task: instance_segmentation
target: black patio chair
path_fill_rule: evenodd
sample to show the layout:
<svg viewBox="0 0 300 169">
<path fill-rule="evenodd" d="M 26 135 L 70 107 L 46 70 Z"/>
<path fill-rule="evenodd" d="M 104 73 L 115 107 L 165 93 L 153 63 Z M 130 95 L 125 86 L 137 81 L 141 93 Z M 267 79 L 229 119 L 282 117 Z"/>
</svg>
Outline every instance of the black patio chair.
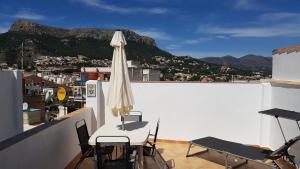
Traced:
<svg viewBox="0 0 300 169">
<path fill-rule="evenodd" d="M 160 121 L 159 119 L 157 122 L 155 133 L 156 134 L 152 134 L 148 135 L 153 137 L 153 141 L 151 141 L 147 140 L 146 144 L 143 147 L 143 152 L 145 156 L 153 156 L 153 158 L 156 152 L 156 144 L 159 127 Z"/>
<path fill-rule="evenodd" d="M 100 169 L 134 169 L 136 165 L 136 160 L 137 154 L 136 156 L 136 151 L 131 149 L 130 145 L 130 141 L 129 137 L 125 136 L 98 136 L 96 139 L 96 148 L 97 164 L 97 168 Z M 117 148 L 114 150 L 117 151 L 119 150 L 123 152 L 119 152 L 119 156 L 117 155 L 118 153 L 116 152 L 116 157 L 113 159 L 105 158 L 105 156 L 103 156 L 103 152 L 107 146 L 112 146 L 119 147 L 119 149 Z M 107 141 L 105 140 L 109 138 L 112 139 L 116 139 L 116 141 Z"/>
<path fill-rule="evenodd" d="M 88 131 L 86 123 L 87 122 L 83 119 L 78 121 L 75 124 L 76 129 L 79 141 L 79 143 L 81 150 L 81 155 L 80 159 L 76 165 L 75 167 L 76 169 L 80 167 L 81 163 L 87 158 L 94 157 L 94 150 L 93 146 L 89 145 L 88 142 L 90 137 Z M 107 147 L 103 153 L 104 154 L 108 156 L 110 158 L 112 158 L 112 154 L 114 147 Z"/>
</svg>

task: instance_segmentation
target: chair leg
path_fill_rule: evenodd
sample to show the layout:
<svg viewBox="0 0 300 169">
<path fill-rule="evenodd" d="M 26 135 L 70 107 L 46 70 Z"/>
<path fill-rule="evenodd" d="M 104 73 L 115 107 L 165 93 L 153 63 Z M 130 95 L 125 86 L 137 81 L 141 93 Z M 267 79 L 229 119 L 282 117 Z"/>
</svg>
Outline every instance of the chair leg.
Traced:
<svg viewBox="0 0 300 169">
<path fill-rule="evenodd" d="M 187 157 L 189 157 L 189 153 L 192 145 L 192 143 L 190 143 L 186 156 Z"/>
<path fill-rule="evenodd" d="M 108 154 L 110 160 L 112 160 L 112 153 L 110 154 Z"/>
<path fill-rule="evenodd" d="M 118 152 L 119 146 L 116 146 L 115 151 L 115 160 L 118 156 Z"/>
<path fill-rule="evenodd" d="M 85 159 L 81 157 L 79 161 L 77 163 L 75 167 L 75 169 L 78 169 L 83 161 Z"/>
<path fill-rule="evenodd" d="M 99 165 L 101 165 L 99 161 L 97 159 L 96 164 L 97 169 L 100 169 L 101 166 Z"/>
<path fill-rule="evenodd" d="M 155 144 L 152 148 L 152 152 L 151 153 L 152 157 L 154 157 L 156 152 L 156 148 Z"/>
</svg>

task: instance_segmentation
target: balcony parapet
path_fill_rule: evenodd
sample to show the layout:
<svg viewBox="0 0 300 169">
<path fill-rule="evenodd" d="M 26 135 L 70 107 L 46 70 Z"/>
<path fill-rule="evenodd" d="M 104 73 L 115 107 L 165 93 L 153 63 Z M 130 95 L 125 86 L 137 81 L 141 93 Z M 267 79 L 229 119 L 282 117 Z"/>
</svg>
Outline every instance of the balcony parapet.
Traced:
<svg viewBox="0 0 300 169">
<path fill-rule="evenodd" d="M 8 169 L 15 168 L 13 169 L 30 168 L 42 168 L 46 169 L 59 168 L 65 168 L 69 163 L 71 161 L 80 153 L 80 149 L 76 131 L 75 126 L 74 127 L 75 122 L 81 119 L 85 119 L 90 133 L 93 131 L 91 131 L 92 112 L 93 112 L 92 108 L 83 108 L 73 112 L 61 118 L 46 124 L 38 126 L 32 129 L 0 142 L 0 157 L 1 169 Z"/>
</svg>

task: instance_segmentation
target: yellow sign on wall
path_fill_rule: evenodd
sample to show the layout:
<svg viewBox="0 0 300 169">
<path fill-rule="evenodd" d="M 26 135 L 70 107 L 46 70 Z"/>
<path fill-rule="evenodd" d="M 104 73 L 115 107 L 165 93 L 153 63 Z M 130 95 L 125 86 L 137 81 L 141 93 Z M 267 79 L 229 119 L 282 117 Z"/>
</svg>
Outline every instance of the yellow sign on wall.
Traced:
<svg viewBox="0 0 300 169">
<path fill-rule="evenodd" d="M 57 93 L 58 100 L 63 101 L 65 99 L 66 95 L 66 91 L 63 87 L 59 87 Z"/>
</svg>

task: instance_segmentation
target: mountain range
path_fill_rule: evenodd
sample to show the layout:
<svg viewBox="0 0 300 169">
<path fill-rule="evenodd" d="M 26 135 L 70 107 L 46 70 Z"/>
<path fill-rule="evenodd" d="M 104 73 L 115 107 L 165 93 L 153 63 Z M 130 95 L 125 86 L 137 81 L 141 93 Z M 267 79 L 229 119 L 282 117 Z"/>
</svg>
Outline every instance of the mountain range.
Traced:
<svg viewBox="0 0 300 169">
<path fill-rule="evenodd" d="M 272 68 L 272 57 L 268 57 L 251 54 L 238 58 L 234 57 L 229 55 L 221 57 L 209 57 L 201 58 L 201 60 L 209 63 L 216 64 L 229 67 L 232 67 L 244 70 L 257 71 L 263 71 L 267 72 L 271 74 Z"/>
<path fill-rule="evenodd" d="M 113 49 L 109 44 L 112 37 L 116 29 L 83 28 L 67 29 L 43 25 L 26 20 L 20 20 L 15 21 L 11 26 L 8 32 L 0 34 L 0 62 L 5 62 L 11 65 L 11 64 L 20 63 L 20 57 L 23 43 L 24 61 L 24 65 L 32 65 L 35 58 L 40 55 L 57 56 L 72 56 L 83 55 L 88 57 L 91 59 L 111 59 Z M 172 54 L 157 47 L 154 39 L 150 37 L 140 35 L 130 30 L 124 29 L 120 29 L 124 34 L 127 41 L 126 51 L 128 60 L 137 60 L 142 63 L 158 64 L 154 57 L 157 56 L 162 56 L 168 58 L 175 57 Z M 210 57 L 199 59 L 199 61 L 208 64 L 213 64 L 231 67 L 244 70 L 271 72 L 272 62 L 271 57 L 266 57 L 254 55 L 247 55 L 240 58 L 236 58 L 231 56 L 217 57 Z"/>
</svg>

